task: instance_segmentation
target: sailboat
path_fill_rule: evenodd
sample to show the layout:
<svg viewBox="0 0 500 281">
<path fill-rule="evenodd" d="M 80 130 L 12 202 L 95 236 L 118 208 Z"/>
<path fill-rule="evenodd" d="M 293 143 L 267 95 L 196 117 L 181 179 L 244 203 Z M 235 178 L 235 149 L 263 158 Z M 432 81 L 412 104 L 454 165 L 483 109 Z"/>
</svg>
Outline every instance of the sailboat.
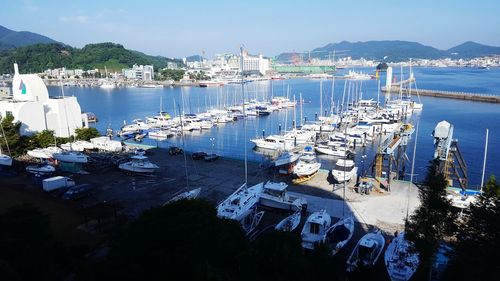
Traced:
<svg viewBox="0 0 500 281">
<path fill-rule="evenodd" d="M 197 188 L 192 190 L 191 190 L 180 193 L 173 197 L 169 200 L 162 205 L 164 206 L 174 202 L 182 200 L 187 200 L 196 199 L 200 193 L 201 192 L 201 188 Z"/>
<path fill-rule="evenodd" d="M 298 211 L 285 218 L 276 225 L 274 229 L 287 232 L 290 232 L 296 229 L 300 223 L 301 219 L 301 213 L 302 212 Z"/>
<path fill-rule="evenodd" d="M 328 229 L 327 234 L 326 232 L 327 242 L 331 246 L 331 251 L 330 253 L 332 256 L 336 254 L 349 242 L 353 235 L 354 231 L 354 220 L 352 216 L 348 216 L 341 219 Z"/>
<path fill-rule="evenodd" d="M 396 235 L 396 236 L 388 246 L 384 256 L 385 264 L 389 275 L 392 281 L 408 281 L 413 276 L 419 265 L 419 253 L 412 251 L 412 242 L 405 239 L 404 231 Z M 410 180 L 408 190 L 412 184 L 417 142 L 418 136 L 418 122 L 417 124 L 416 135 L 415 139 Z M 406 216 L 408 218 L 409 208 L 407 207 L 407 213 Z M 408 197 L 408 202 L 406 206 L 409 206 L 409 194 Z"/>
<path fill-rule="evenodd" d="M 159 166 L 149 161 L 147 156 L 141 155 L 135 155 L 131 157 L 131 161 L 126 162 L 119 165 L 119 168 L 126 171 L 138 173 L 152 173 L 156 171 L 159 167 Z"/>
<path fill-rule="evenodd" d="M 263 191 L 264 183 L 262 182 L 250 187 L 247 186 L 248 180 L 248 166 L 246 142 L 246 117 L 244 114 L 244 145 L 245 157 L 244 161 L 245 165 L 245 182 L 235 191 L 217 206 L 217 216 L 221 218 L 231 219 L 239 222 L 247 234 L 249 234 L 254 230 L 264 214 L 263 211 L 258 212 L 256 207 L 260 199 L 260 195 Z M 245 96 L 243 70 L 243 47 L 240 48 L 241 54 L 241 80 L 243 103 L 242 111 L 245 112 Z"/>
<path fill-rule="evenodd" d="M 105 73 L 106 77 L 105 79 L 100 86 L 101 88 L 106 89 L 112 89 L 116 87 L 115 83 L 111 81 L 108 78 L 106 65 L 105 67 Z"/>
</svg>

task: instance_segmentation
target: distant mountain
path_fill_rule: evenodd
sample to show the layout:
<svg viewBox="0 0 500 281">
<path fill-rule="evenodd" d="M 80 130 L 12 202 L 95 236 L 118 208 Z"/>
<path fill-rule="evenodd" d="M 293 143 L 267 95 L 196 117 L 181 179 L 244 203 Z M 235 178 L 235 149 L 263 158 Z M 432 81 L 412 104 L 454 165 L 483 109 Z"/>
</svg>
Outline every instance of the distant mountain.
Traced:
<svg viewBox="0 0 500 281">
<path fill-rule="evenodd" d="M 57 41 L 42 35 L 35 33 L 24 31 L 19 31 L 19 32 L 11 30 L 0 25 L 0 50 L 12 49 L 13 48 L 26 46 L 35 44 L 44 43 L 56 43 Z"/>
<path fill-rule="evenodd" d="M 464 58 L 470 58 L 491 55 L 496 54 L 500 54 L 500 47 L 496 47 L 485 45 L 470 41 L 469 41 L 452 48 L 446 51 L 452 56 L 456 56 Z"/>
<path fill-rule="evenodd" d="M 492 47 L 472 42 L 468 42 L 452 48 L 448 50 L 441 50 L 415 42 L 392 40 L 387 40 L 383 41 L 351 42 L 344 41 L 337 43 L 330 43 L 323 47 L 317 48 L 310 51 L 310 57 L 326 59 L 334 55 L 336 58 L 349 56 L 355 59 L 363 58 L 376 60 L 397 61 L 406 61 L 411 58 L 434 59 L 449 57 L 460 58 L 467 58 L 498 54 L 500 56 L 500 47 Z M 301 57 L 307 59 L 309 56 L 309 52 L 301 54 L 293 53 L 283 53 L 277 56 L 277 62 L 293 62 Z"/>
<path fill-rule="evenodd" d="M 197 62 L 202 61 L 203 57 L 199 55 L 194 55 L 186 57 L 186 62 Z"/>
<path fill-rule="evenodd" d="M 130 67 L 134 64 L 152 64 L 156 69 L 165 67 L 169 62 L 183 63 L 179 60 L 172 59 L 159 56 L 150 56 L 139 52 L 126 49 L 121 44 L 109 43 L 89 44 L 80 49 L 58 43 L 53 43 L 49 44 L 39 44 L 3 51 L 0 55 L 0 73 L 13 73 L 13 63 L 17 62 L 23 72 L 42 72 L 47 69 L 65 67 L 71 69 L 77 68 L 86 70 L 95 68 L 102 69 L 106 66 L 111 71 L 117 71 L 121 72 L 121 69 Z"/>
</svg>

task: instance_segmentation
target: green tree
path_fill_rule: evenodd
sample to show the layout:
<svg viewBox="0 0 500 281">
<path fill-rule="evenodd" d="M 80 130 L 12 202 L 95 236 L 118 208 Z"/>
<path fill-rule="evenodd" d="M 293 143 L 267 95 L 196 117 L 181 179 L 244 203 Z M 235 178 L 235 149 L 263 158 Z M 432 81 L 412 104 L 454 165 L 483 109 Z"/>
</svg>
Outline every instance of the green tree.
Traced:
<svg viewBox="0 0 500 281">
<path fill-rule="evenodd" d="M 8 275 L 15 276 L 20 280 L 62 280 L 65 275 L 67 275 L 70 269 L 70 260 L 64 248 L 54 240 L 50 226 L 50 219 L 48 215 L 44 213 L 39 209 L 31 205 L 18 205 L 8 209 L 5 213 L 0 214 L 0 261 L 3 261 L 4 267 L 0 267 L 8 269 Z M 0 277 L 5 273 L 0 272 Z"/>
<path fill-rule="evenodd" d="M 36 147 L 44 148 L 53 145 L 55 145 L 57 141 L 53 130 L 43 130 L 43 131 L 36 133 L 31 137 L 33 141 L 33 145 Z"/>
<path fill-rule="evenodd" d="M 248 263 L 249 257 L 248 242 L 238 222 L 218 218 L 214 207 L 207 202 L 200 200 L 183 200 L 166 206 L 152 209 L 144 212 L 140 217 L 125 228 L 112 242 L 107 262 L 99 267 L 90 267 L 96 276 L 87 275 L 89 279 L 98 278 L 104 280 L 156 280 L 160 279 L 177 280 L 244 280 L 249 273 Z"/>
<path fill-rule="evenodd" d="M 414 243 L 415 249 L 419 253 L 421 269 L 425 272 L 430 272 L 436 251 L 441 241 L 449 235 L 453 234 L 453 226 L 456 216 L 450 203 L 446 196 L 446 190 L 448 183 L 445 177 L 438 169 L 438 161 L 434 159 L 429 166 L 427 175 L 424 184 L 419 187 L 419 196 L 421 204 L 415 212 L 410 218 L 407 224 L 406 237 Z"/>
<path fill-rule="evenodd" d="M 92 127 L 88 127 L 90 128 L 79 128 L 75 129 L 76 139 L 81 140 L 89 141 L 91 139 L 97 137 L 101 136 L 100 135 L 97 129 Z"/>
<path fill-rule="evenodd" d="M 9 151 L 12 155 L 11 156 L 15 157 L 19 156 L 23 154 L 22 142 L 22 138 L 20 134 L 20 130 L 21 124 L 20 122 L 13 122 L 14 118 L 12 115 L 8 115 L 3 118 L 0 117 L 1 124 L 0 131 L 0 145 L 4 153 Z"/>
<path fill-rule="evenodd" d="M 169 79 L 176 81 L 178 81 L 182 79 L 184 75 L 185 71 L 183 70 L 178 70 L 166 69 L 161 71 L 161 74 L 163 78 L 168 80 Z"/>
<path fill-rule="evenodd" d="M 458 228 L 457 237 L 450 265 L 445 273 L 445 280 L 498 280 L 500 273 L 500 199 L 499 192 L 500 186 L 496 181 L 495 177 L 491 176 L 482 193 L 476 202 L 471 204 L 470 210 L 466 211 L 458 222 Z"/>
</svg>

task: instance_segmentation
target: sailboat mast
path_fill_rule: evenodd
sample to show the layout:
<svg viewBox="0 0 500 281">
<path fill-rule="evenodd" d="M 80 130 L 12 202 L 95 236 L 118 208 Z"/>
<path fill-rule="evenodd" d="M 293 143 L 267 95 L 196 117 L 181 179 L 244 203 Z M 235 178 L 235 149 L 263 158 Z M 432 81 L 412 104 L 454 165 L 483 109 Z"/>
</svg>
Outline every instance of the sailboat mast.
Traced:
<svg viewBox="0 0 500 281">
<path fill-rule="evenodd" d="M 489 131 L 487 128 L 486 131 L 486 140 L 485 145 L 484 158 L 483 163 L 482 176 L 480 190 L 482 194 L 482 190 L 484 183 L 485 172 L 486 164 L 487 155 L 488 145 Z"/>
<path fill-rule="evenodd" d="M 241 76 L 241 87 L 243 102 L 242 108 L 243 112 L 244 124 L 244 155 L 245 175 L 245 188 L 247 187 L 248 177 L 248 172 L 247 155 L 247 151 L 246 120 L 245 100 L 244 85 L 244 81 L 243 68 L 244 64 L 243 55 L 243 46 L 240 46 L 240 56 Z"/>
<path fill-rule="evenodd" d="M 299 95 L 300 103 L 300 124 L 302 127 L 303 123 L 303 104 L 302 95 L 301 91 Z"/>
<path fill-rule="evenodd" d="M 414 146 L 413 152 L 412 161 L 411 171 L 409 184 L 408 189 L 407 201 L 406 220 L 405 218 L 406 223 L 408 222 L 409 210 L 409 206 L 410 198 L 409 194 L 412 183 L 413 183 L 414 169 L 416 154 L 417 145 L 419 126 L 419 122 L 418 120 L 416 127 L 416 132 Z"/>
</svg>

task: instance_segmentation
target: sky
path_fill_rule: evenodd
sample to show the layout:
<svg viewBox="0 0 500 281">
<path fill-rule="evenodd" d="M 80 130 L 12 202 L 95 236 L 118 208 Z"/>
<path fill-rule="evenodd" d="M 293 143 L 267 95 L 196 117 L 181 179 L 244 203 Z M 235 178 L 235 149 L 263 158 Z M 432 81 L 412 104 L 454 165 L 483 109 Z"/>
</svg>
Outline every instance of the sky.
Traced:
<svg viewBox="0 0 500 281">
<path fill-rule="evenodd" d="M 111 42 L 119 43 L 128 48 L 154 55 L 180 58 L 191 55 L 205 53 L 208 57 L 218 53 L 237 52 L 242 43 L 250 53 L 272 56 L 291 51 L 301 52 L 341 41 L 398 40 L 414 41 L 441 49 L 447 49 L 467 41 L 471 41 L 500 47 L 500 0 L 469 1 L 465 0 L 418 0 L 414 1 L 392 0 L 367 0 L 344 1 L 332 0 L 284 1 L 188 0 L 178 1 L 166 0 L 162 1 L 150 0 L 143 1 L 115 0 L 73 0 L 57 1 L 13 0 L 0 3 L 0 24 L 12 30 L 36 32 L 75 47 L 82 47 L 88 43 Z"/>
</svg>

